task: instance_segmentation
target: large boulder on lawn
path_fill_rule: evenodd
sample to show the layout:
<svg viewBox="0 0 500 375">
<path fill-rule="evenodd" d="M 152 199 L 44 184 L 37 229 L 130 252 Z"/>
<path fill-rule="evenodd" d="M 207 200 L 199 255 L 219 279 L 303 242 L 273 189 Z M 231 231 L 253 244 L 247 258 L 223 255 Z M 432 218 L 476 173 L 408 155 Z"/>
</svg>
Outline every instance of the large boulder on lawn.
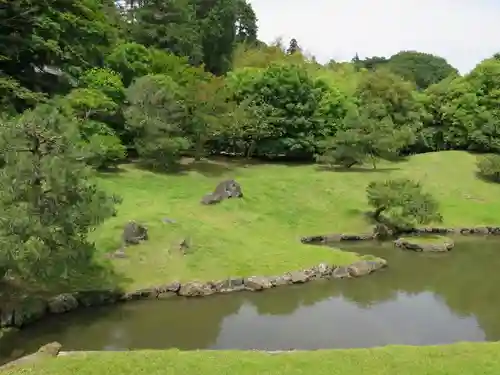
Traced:
<svg viewBox="0 0 500 375">
<path fill-rule="evenodd" d="M 216 204 L 220 202 L 225 199 L 234 198 L 242 198 L 243 196 L 241 185 L 233 179 L 223 181 L 218 184 L 213 192 L 205 195 L 201 198 L 201 203 L 205 205 Z"/>
<path fill-rule="evenodd" d="M 143 225 L 134 221 L 129 221 L 125 226 L 123 230 L 122 236 L 123 246 L 130 245 L 136 245 L 143 241 L 148 240 L 148 232 L 147 228 Z"/>
</svg>

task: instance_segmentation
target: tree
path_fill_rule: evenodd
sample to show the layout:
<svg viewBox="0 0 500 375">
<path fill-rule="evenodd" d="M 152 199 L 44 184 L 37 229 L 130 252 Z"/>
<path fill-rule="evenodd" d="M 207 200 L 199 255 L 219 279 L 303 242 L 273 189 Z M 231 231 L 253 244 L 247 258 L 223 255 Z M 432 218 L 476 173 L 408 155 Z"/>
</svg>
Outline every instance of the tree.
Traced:
<svg viewBox="0 0 500 375">
<path fill-rule="evenodd" d="M 369 184 L 366 189 L 368 202 L 374 209 L 374 218 L 377 222 L 386 223 L 397 230 L 412 229 L 416 224 L 428 224 L 432 222 L 442 222 L 442 217 L 439 211 L 439 203 L 429 194 L 424 192 L 420 183 L 401 178 L 382 181 L 374 181 Z"/>
<path fill-rule="evenodd" d="M 334 136 L 327 139 L 323 144 L 323 153 L 317 157 L 318 161 L 333 165 L 340 165 L 344 167 L 349 168 L 356 164 L 363 164 L 366 160 L 370 160 L 375 170 L 377 159 L 391 160 L 395 158 L 399 155 L 399 151 L 412 142 L 414 137 L 412 131 L 407 127 L 396 128 L 390 117 L 386 117 L 381 120 L 370 116 L 370 112 L 366 109 L 355 109 L 349 111 L 344 119 L 342 127 Z"/>
<path fill-rule="evenodd" d="M 288 64 L 276 63 L 263 70 L 247 68 L 232 72 L 228 77 L 228 82 L 233 92 L 233 99 L 239 104 L 247 100 L 263 108 L 266 112 L 267 120 L 267 136 L 258 140 L 255 149 L 257 154 L 270 157 L 284 156 L 289 157 L 310 157 L 316 153 L 319 140 L 332 133 L 340 116 L 344 116 L 344 108 L 345 102 L 343 96 L 322 79 L 314 77 L 303 66 L 296 64 Z"/>
<path fill-rule="evenodd" d="M 258 105 L 250 99 L 246 99 L 234 107 L 230 117 L 231 121 L 224 127 L 223 134 L 225 138 L 229 140 L 233 147 L 233 151 L 240 149 L 247 158 L 251 158 L 259 141 L 261 141 L 272 134 L 269 126 L 269 122 L 272 118 L 272 108 L 265 104 Z"/>
<path fill-rule="evenodd" d="M 458 70 L 449 64 L 444 58 L 431 54 L 414 51 L 402 51 L 389 58 L 386 65 L 391 71 L 409 81 L 414 82 L 419 89 L 425 89 L 431 85 L 436 83 L 451 75 L 458 76 Z"/>
<path fill-rule="evenodd" d="M 255 13 L 251 5 L 245 0 L 238 0 L 237 3 L 236 40 L 236 42 L 251 45 L 257 43 L 257 18 Z"/>
<path fill-rule="evenodd" d="M 301 51 L 301 49 L 299 45 L 297 40 L 295 38 L 291 38 L 289 46 L 286 52 L 290 55 Z"/>
<path fill-rule="evenodd" d="M 96 248 L 87 238 L 90 231 L 114 213 L 114 204 L 120 200 L 115 196 L 110 196 L 101 191 L 91 182 L 89 170 L 79 161 L 81 154 L 79 136 L 75 121 L 65 116 L 56 106 L 45 104 L 26 112 L 7 126 L 2 127 L 1 148 L 4 152 L 5 165 L 0 171 L 0 205 L 2 212 L 0 219 L 0 267 L 12 277 L 19 277 L 26 281 L 34 280 L 43 281 L 69 278 L 72 274 L 87 269 L 92 263 Z"/>
<path fill-rule="evenodd" d="M 118 44 L 110 53 L 106 60 L 106 65 L 114 71 L 120 74 L 124 86 L 127 87 L 131 84 L 134 79 L 145 75 L 151 73 L 152 60 L 151 51 L 141 44 L 135 43 L 125 43 L 123 44 Z"/>
<path fill-rule="evenodd" d="M 228 124 L 230 109 L 229 96 L 229 92 L 222 77 L 217 77 L 207 73 L 206 78 L 195 80 L 185 86 L 183 93 L 183 102 L 186 112 L 186 116 L 183 127 L 183 132 L 194 146 L 195 154 L 195 159 L 198 160 L 204 155 L 206 143 L 217 135 L 223 132 L 224 127 Z"/>
<path fill-rule="evenodd" d="M 137 7 L 132 10 L 134 20 L 131 25 L 131 35 L 135 41 L 147 47 L 153 47 L 177 55 L 187 57 L 192 64 L 198 64 L 203 60 L 202 42 L 199 24 L 197 23 L 195 9 L 189 0 L 145 0 Z"/>
<path fill-rule="evenodd" d="M 166 75 L 148 75 L 138 79 L 126 90 L 127 98 L 130 104 L 125 113 L 127 127 L 135 136 L 134 143 L 138 153 L 144 163 L 154 168 L 165 168 L 172 167 L 179 159 L 183 150 L 188 150 L 191 144 L 182 131 L 182 127 L 186 120 L 186 109 L 184 105 L 182 88 L 170 77 Z"/>
<path fill-rule="evenodd" d="M 360 107 L 365 107 L 370 109 L 369 117 L 381 121 L 388 116 L 396 127 L 409 127 L 416 134 L 421 130 L 424 111 L 415 89 L 415 85 L 410 82 L 405 81 L 398 76 L 386 69 L 379 69 L 373 72 L 368 71 L 361 74 L 356 90 L 354 94 Z"/>
<path fill-rule="evenodd" d="M 61 1 L 51 0 L 34 3 L 30 0 L 18 0 L 14 1 L 2 1 L 0 16 L 0 48 L 2 56 L 0 60 L 0 71 L 22 87 L 35 92 L 53 92 L 55 88 L 46 81 L 49 76 L 62 77 L 63 73 L 77 74 L 81 68 L 98 65 L 109 47 L 116 39 L 116 25 L 110 15 L 111 9 L 109 1 L 87 0 L 75 0 Z"/>
<path fill-rule="evenodd" d="M 91 165 L 98 169 L 105 169 L 116 166 L 117 163 L 125 158 L 126 151 L 115 131 L 106 124 L 106 119 L 111 117 L 118 110 L 118 106 L 112 99 L 102 92 L 95 89 L 76 89 L 71 92 L 63 99 L 71 109 L 72 113 L 78 120 L 77 122 L 80 133 L 82 144 L 86 151 L 85 160 Z"/>
<path fill-rule="evenodd" d="M 418 146 L 416 151 L 420 152 L 429 150 L 436 151 L 456 149 L 467 150 L 471 144 L 470 137 L 475 128 L 474 122 L 474 118 L 477 108 L 477 98 L 473 90 L 472 86 L 461 77 L 455 77 L 451 76 L 427 88 L 421 98 L 424 110 L 423 123 L 423 127 L 422 131 L 418 133 Z"/>
<path fill-rule="evenodd" d="M 234 51 L 237 32 L 237 23 L 241 4 L 240 0 L 190 0 L 194 7 L 198 24 L 201 31 L 202 39 L 203 60 L 206 70 L 215 75 L 221 75 L 226 73 L 231 67 L 232 56 Z"/>
<path fill-rule="evenodd" d="M 125 94 L 124 93 L 124 86 L 119 73 L 116 72 L 108 68 L 91 68 L 83 73 L 80 78 L 79 87 L 86 88 L 99 91 L 112 99 L 114 103 L 119 104 L 123 102 Z"/>
</svg>

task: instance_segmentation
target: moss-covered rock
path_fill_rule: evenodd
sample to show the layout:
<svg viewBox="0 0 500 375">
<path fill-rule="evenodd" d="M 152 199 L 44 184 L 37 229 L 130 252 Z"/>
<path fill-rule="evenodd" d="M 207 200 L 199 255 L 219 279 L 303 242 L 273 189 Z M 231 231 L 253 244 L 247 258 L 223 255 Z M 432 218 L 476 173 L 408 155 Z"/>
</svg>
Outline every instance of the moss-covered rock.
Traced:
<svg viewBox="0 0 500 375">
<path fill-rule="evenodd" d="M 448 237 L 440 236 L 412 236 L 410 237 L 402 237 L 394 241 L 394 245 L 402 249 L 420 252 L 447 252 L 454 248 L 454 241 Z"/>
</svg>

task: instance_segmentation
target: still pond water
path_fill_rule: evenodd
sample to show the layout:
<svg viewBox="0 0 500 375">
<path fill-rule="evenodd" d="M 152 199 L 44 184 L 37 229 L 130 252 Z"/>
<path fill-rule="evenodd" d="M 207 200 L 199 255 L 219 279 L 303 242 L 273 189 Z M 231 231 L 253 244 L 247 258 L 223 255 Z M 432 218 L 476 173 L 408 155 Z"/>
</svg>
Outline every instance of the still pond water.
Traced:
<svg viewBox="0 0 500 375">
<path fill-rule="evenodd" d="M 389 268 L 364 278 L 348 280 L 317 281 L 305 285 L 278 288 L 261 293 L 241 293 L 186 300 L 143 301 L 96 309 L 85 310 L 49 318 L 22 331 L 3 352 L 15 349 L 34 351 L 40 346 L 54 340 L 61 342 L 65 350 L 115 350 L 176 348 L 185 349 L 250 349 L 271 350 L 368 347 L 392 344 L 428 345 L 450 343 L 460 341 L 500 341 L 500 239 L 457 238 L 455 249 L 445 254 L 426 254 L 403 251 L 395 248 L 390 244 L 378 244 L 369 243 L 343 246 L 349 250 L 383 257 L 389 261 Z"/>
</svg>

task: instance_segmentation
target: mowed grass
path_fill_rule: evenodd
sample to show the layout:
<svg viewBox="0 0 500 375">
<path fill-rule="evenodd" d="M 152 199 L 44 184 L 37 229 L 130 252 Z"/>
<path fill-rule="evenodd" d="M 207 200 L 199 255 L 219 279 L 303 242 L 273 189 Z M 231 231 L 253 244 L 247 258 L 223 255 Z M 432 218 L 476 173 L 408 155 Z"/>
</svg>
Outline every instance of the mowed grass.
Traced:
<svg viewBox="0 0 500 375">
<path fill-rule="evenodd" d="M 476 176 L 475 155 L 453 151 L 418 155 L 404 162 L 379 165 L 377 170 L 327 171 L 316 165 L 291 165 L 249 163 L 220 159 L 186 164 L 182 174 L 161 174 L 143 170 L 133 165 L 124 166 L 121 173 L 101 175 L 99 182 L 102 187 L 121 196 L 124 200 L 118 209 L 118 215 L 105 223 L 92 235 L 102 253 L 119 249 L 122 228 L 129 219 L 146 224 L 149 229 L 150 240 L 140 245 L 127 248 L 128 259 L 112 259 L 115 270 L 129 278 L 126 288 L 144 287 L 176 280 L 209 280 L 233 276 L 272 275 L 312 266 L 322 262 L 345 264 L 357 259 L 356 254 L 320 247 L 300 244 L 300 236 L 339 232 L 348 233 L 370 231 L 371 226 L 364 213 L 371 208 L 367 205 L 365 189 L 369 181 L 397 177 L 408 177 L 422 182 L 423 186 L 440 201 L 446 226 L 467 226 L 500 224 L 500 186 L 483 181 Z M 200 204 L 200 197 L 213 190 L 217 183 L 231 177 L 241 183 L 245 198 L 225 201 L 218 205 L 206 206 Z M 187 255 L 182 255 L 174 245 L 183 238 L 187 238 L 191 245 Z M 167 224 L 161 220 L 167 217 L 177 222 Z"/>
<path fill-rule="evenodd" d="M 132 375 L 213 375 L 253 375 L 257 374 L 288 375 L 353 375 L 392 375 L 396 374 L 413 375 L 500 375 L 500 343 L 460 343 L 451 345 L 430 347 L 390 346 L 372 349 L 326 350 L 274 354 L 246 351 L 201 351 L 183 352 L 175 350 L 159 351 L 105 352 L 59 357 L 25 367 L 8 369 L 5 374 L 36 375 L 105 375 L 109 374 Z"/>
</svg>

